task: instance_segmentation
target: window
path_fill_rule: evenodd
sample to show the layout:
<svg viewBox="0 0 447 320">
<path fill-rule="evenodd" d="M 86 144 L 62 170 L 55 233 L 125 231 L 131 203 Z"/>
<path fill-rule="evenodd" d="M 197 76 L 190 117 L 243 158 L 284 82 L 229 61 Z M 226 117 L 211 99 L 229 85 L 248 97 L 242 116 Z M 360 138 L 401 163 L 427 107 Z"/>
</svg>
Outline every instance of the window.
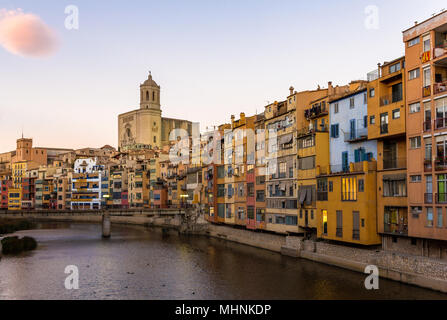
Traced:
<svg viewBox="0 0 447 320">
<path fill-rule="evenodd" d="M 423 180 L 422 179 L 421 175 L 414 175 L 410 176 L 410 182 L 413 183 L 419 183 Z"/>
<path fill-rule="evenodd" d="M 388 132 L 388 113 L 382 113 L 380 116 L 380 133 L 383 134 L 389 133 Z"/>
<path fill-rule="evenodd" d="M 357 199 L 357 178 L 355 177 L 343 177 L 342 180 L 342 200 L 345 201 L 356 201 Z"/>
<path fill-rule="evenodd" d="M 420 77 L 420 69 L 418 69 L 420 68 L 409 71 L 409 80 L 412 80 Z"/>
<path fill-rule="evenodd" d="M 353 109 L 355 106 L 355 98 L 353 97 L 351 98 L 350 99 L 350 109 Z"/>
<path fill-rule="evenodd" d="M 370 124 L 373 125 L 375 124 L 375 116 L 370 116 Z"/>
<path fill-rule="evenodd" d="M 372 97 L 370 98 L 375 97 L 375 89 L 373 88 L 372 87 L 369 91 L 369 96 Z"/>
<path fill-rule="evenodd" d="M 413 39 L 409 41 L 408 42 L 408 47 L 411 47 L 415 45 L 420 43 L 420 38 L 418 37 Z"/>
<path fill-rule="evenodd" d="M 410 113 L 416 113 L 420 111 L 420 103 L 418 102 L 416 103 L 410 104 L 409 107 Z"/>
<path fill-rule="evenodd" d="M 334 113 L 338 113 L 339 111 L 339 105 L 340 104 L 336 103 L 334 105 Z"/>
<path fill-rule="evenodd" d="M 438 207 L 437 210 L 437 227 L 442 228 L 443 226 L 443 217 L 442 208 Z"/>
<path fill-rule="evenodd" d="M 384 176 L 383 179 L 383 197 L 405 197 L 407 196 L 407 192 L 406 179 L 404 175 L 400 178 L 391 176 Z"/>
<path fill-rule="evenodd" d="M 426 208 L 426 226 L 429 227 L 433 227 L 433 208 Z"/>
<path fill-rule="evenodd" d="M 363 179 L 359 179 L 358 182 L 358 192 L 364 192 L 364 181 Z"/>
<path fill-rule="evenodd" d="M 389 72 L 390 74 L 401 70 L 401 66 L 400 62 L 395 64 L 394 64 L 389 67 Z"/>
<path fill-rule="evenodd" d="M 424 83 L 423 82 L 424 87 L 430 86 L 431 84 L 431 71 L 430 67 L 423 69 Z"/>
<path fill-rule="evenodd" d="M 423 52 L 427 52 L 430 51 L 431 47 L 430 42 L 430 35 L 427 35 L 423 37 Z"/>
<path fill-rule="evenodd" d="M 334 124 L 332 125 L 331 126 L 331 137 L 334 138 L 338 138 L 339 136 L 339 124 Z"/>
<path fill-rule="evenodd" d="M 336 211 L 336 236 L 339 237 L 343 237 L 343 216 L 342 211 Z"/>
<path fill-rule="evenodd" d="M 364 96 L 364 104 L 367 104 L 367 95 L 365 92 L 363 98 Z"/>
<path fill-rule="evenodd" d="M 353 214 L 353 240 L 360 240 L 360 214 L 358 211 L 354 211 Z"/>
<path fill-rule="evenodd" d="M 322 210 L 322 214 L 323 230 L 323 234 L 327 235 L 328 231 L 327 220 L 328 222 L 328 215 L 327 210 Z"/>
<path fill-rule="evenodd" d="M 364 128 L 367 128 L 368 126 L 368 116 L 365 115 L 363 120 L 363 124 Z"/>
<path fill-rule="evenodd" d="M 412 149 L 416 149 L 421 148 L 421 137 L 419 136 L 417 137 L 410 138 L 410 148 Z"/>
<path fill-rule="evenodd" d="M 396 109 L 392 111 L 392 118 L 395 119 L 399 119 L 400 117 L 400 109 Z"/>
</svg>

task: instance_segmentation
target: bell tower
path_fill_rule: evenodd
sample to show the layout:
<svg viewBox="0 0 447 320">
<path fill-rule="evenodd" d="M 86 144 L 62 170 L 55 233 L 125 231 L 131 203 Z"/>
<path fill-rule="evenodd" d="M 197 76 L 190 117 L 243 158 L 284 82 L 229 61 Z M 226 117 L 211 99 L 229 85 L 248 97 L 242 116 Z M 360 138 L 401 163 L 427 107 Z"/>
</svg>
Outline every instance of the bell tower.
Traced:
<svg viewBox="0 0 447 320">
<path fill-rule="evenodd" d="M 160 87 L 152 78 L 151 72 L 149 72 L 148 79 L 144 83 L 140 85 L 140 109 L 148 109 L 160 111 Z"/>
</svg>

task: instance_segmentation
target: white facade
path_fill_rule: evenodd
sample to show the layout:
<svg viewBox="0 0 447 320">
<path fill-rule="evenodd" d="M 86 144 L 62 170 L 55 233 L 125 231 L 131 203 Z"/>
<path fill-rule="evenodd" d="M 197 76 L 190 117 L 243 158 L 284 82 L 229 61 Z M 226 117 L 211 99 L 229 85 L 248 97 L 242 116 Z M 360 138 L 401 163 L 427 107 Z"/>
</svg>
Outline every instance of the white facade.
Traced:
<svg viewBox="0 0 447 320">
<path fill-rule="evenodd" d="M 333 169 L 341 169 L 352 162 L 358 162 L 372 158 L 377 159 L 377 140 L 367 141 L 368 134 L 367 99 L 367 91 L 366 89 L 359 92 L 342 98 L 330 103 L 330 164 Z"/>
<path fill-rule="evenodd" d="M 83 159 L 77 159 L 74 164 L 74 174 L 72 180 L 72 193 L 71 210 L 75 209 L 92 210 L 101 208 L 102 192 L 101 184 L 105 173 L 104 166 L 97 164 L 97 158 L 85 158 Z M 75 194 L 82 198 L 79 199 L 74 199 Z M 79 187 L 79 185 L 85 185 L 85 187 Z"/>
</svg>

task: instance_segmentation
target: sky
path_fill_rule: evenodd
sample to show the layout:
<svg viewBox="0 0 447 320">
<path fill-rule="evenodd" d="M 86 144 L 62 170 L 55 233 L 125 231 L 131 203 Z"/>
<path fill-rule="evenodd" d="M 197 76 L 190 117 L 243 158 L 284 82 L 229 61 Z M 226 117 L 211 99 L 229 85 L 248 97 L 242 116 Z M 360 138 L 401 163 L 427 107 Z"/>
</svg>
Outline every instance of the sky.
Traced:
<svg viewBox="0 0 447 320">
<path fill-rule="evenodd" d="M 185 119 L 200 123 L 202 129 L 230 121 L 231 116 L 244 112 L 247 116 L 261 112 L 268 103 L 286 99 L 290 85 L 298 91 L 327 87 L 328 80 L 341 86 L 357 79 L 366 79 L 366 74 L 377 68 L 377 63 L 391 60 L 404 54 L 402 31 L 447 7 L 445 0 L 416 1 L 410 0 L 367 1 L 359 0 L 317 0 L 309 1 L 287 0 L 170 0 L 163 1 L 137 0 L 56 1 L 51 0 L 0 0 L 0 153 L 15 149 L 15 141 L 22 135 L 33 138 L 35 146 L 71 148 L 117 146 L 118 114 L 139 108 L 139 86 L 147 77 L 150 69 L 154 79 L 161 87 L 162 116 Z M 66 7 L 72 5 L 78 9 L 78 29 L 66 28 L 67 16 L 71 21 L 71 12 L 65 13 Z M 368 11 L 371 5 L 379 11 Z"/>
</svg>

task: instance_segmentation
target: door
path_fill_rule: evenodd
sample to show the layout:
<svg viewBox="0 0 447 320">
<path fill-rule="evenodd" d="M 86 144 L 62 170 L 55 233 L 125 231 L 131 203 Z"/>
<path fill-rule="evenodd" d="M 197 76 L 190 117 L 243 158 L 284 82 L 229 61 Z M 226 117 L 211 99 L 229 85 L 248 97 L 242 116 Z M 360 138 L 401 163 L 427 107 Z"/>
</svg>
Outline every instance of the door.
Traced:
<svg viewBox="0 0 447 320">
<path fill-rule="evenodd" d="M 358 211 L 354 211 L 353 214 L 353 240 L 360 240 L 360 218 L 359 213 Z"/>
</svg>

